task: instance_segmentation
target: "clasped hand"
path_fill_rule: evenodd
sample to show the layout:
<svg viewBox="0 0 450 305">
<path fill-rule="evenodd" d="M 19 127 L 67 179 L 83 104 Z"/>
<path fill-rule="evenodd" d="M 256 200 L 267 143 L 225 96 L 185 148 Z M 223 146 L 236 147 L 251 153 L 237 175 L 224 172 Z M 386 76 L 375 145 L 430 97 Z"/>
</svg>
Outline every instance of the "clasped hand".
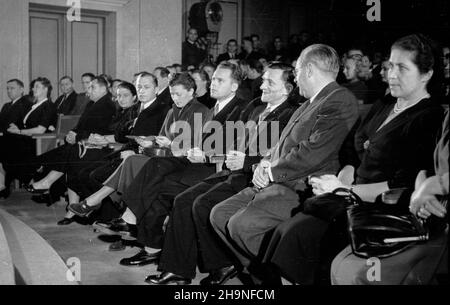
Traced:
<svg viewBox="0 0 450 305">
<path fill-rule="evenodd" d="M 229 151 L 229 152 L 226 156 L 225 165 L 226 163 L 227 168 L 233 171 L 241 170 L 244 167 L 244 163 L 246 154 L 242 152 L 238 151 Z"/>
<path fill-rule="evenodd" d="M 441 218 L 445 217 L 447 212 L 445 208 L 436 197 L 437 193 L 435 190 L 440 188 L 439 176 L 426 177 L 425 171 L 421 171 L 417 176 L 415 186 L 415 190 L 411 196 L 410 204 L 409 208 L 411 213 L 420 217 L 426 219 L 432 215 L 434 215 Z"/>
<path fill-rule="evenodd" d="M 255 170 L 253 176 L 252 182 L 254 186 L 260 189 L 266 188 L 270 183 L 270 178 L 268 173 L 267 171 L 269 167 L 270 169 L 271 164 L 270 162 L 266 160 L 262 160 Z"/>
<path fill-rule="evenodd" d="M 153 145 L 153 141 L 152 140 L 148 140 L 141 138 L 136 138 L 136 141 L 140 147 L 145 148 L 147 148 Z"/>
<path fill-rule="evenodd" d="M 9 126 L 9 129 L 8 127 L 7 132 L 14 134 L 20 134 L 20 129 L 13 123 L 12 122 Z"/>
<path fill-rule="evenodd" d="M 155 139 L 156 142 L 159 146 L 164 147 L 170 147 L 170 146 L 172 142 L 170 139 L 164 136 L 157 136 Z"/>
<path fill-rule="evenodd" d="M 187 159 L 192 163 L 205 163 L 206 159 L 206 155 L 205 154 L 200 148 L 196 147 L 192 149 L 189 149 L 187 152 Z"/>
<path fill-rule="evenodd" d="M 333 175 L 323 175 L 319 177 L 312 177 L 308 180 L 313 189 L 313 192 L 316 196 L 324 194 L 333 192 L 335 189 L 340 188 L 345 188 L 350 189 L 350 185 L 346 185 L 340 180 L 339 180 L 337 176 Z"/>
<path fill-rule="evenodd" d="M 107 145 L 109 143 L 105 137 L 101 135 L 97 134 L 91 134 L 88 139 L 88 143 L 98 145 Z"/>
<path fill-rule="evenodd" d="M 70 144 L 75 144 L 76 142 L 76 136 L 77 134 L 75 132 L 71 131 L 66 135 L 66 141 Z"/>
</svg>

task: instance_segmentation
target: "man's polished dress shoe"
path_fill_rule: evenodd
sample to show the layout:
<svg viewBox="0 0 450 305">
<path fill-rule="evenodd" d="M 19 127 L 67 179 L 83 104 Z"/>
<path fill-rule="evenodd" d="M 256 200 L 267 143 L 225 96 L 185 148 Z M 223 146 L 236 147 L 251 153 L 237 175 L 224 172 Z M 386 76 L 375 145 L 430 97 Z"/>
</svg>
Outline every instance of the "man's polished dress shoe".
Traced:
<svg viewBox="0 0 450 305">
<path fill-rule="evenodd" d="M 110 235 L 115 235 L 119 234 L 123 236 L 123 239 L 129 240 L 133 240 L 136 238 L 137 234 L 137 227 L 138 226 L 129 224 L 122 219 L 118 219 L 114 219 L 110 222 L 102 223 L 104 222 L 98 222 L 94 223 L 94 227 L 103 233 Z"/>
<path fill-rule="evenodd" d="M 101 208 L 101 205 L 92 206 L 88 206 L 86 200 L 81 201 L 83 202 L 71 204 L 68 207 L 69 210 L 78 216 L 83 217 L 87 217 L 93 212 Z"/>
<path fill-rule="evenodd" d="M 73 217 L 71 218 L 64 218 L 64 219 L 57 222 L 57 225 L 62 226 L 68 225 L 74 222 L 75 221 Z"/>
<path fill-rule="evenodd" d="M 235 266 L 227 266 L 229 267 L 224 267 L 213 271 L 205 278 L 200 281 L 200 285 L 209 286 L 218 285 L 222 285 L 228 281 L 230 279 L 234 278 L 238 273 L 238 271 Z"/>
<path fill-rule="evenodd" d="M 120 264 L 126 266 L 142 266 L 154 263 L 156 263 L 159 259 L 161 251 L 159 251 L 155 253 L 150 253 L 146 252 L 143 248 L 138 254 L 129 258 L 125 258 L 120 261 Z"/>
<path fill-rule="evenodd" d="M 152 284 L 163 285 L 167 285 L 176 283 L 178 285 L 187 285 L 191 284 L 191 279 L 185 278 L 181 276 L 168 272 L 163 272 L 157 275 L 149 275 L 145 280 L 145 282 Z"/>
</svg>

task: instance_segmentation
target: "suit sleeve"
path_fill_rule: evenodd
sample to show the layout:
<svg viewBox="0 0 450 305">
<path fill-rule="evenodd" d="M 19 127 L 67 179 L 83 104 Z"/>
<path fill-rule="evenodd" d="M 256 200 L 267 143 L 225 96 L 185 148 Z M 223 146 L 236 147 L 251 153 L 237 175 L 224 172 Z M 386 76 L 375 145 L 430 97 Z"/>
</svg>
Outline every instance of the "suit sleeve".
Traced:
<svg viewBox="0 0 450 305">
<path fill-rule="evenodd" d="M 337 154 L 345 138 L 355 122 L 357 118 L 357 104 L 355 98 L 344 92 L 337 94 L 324 103 L 318 111 L 314 124 L 308 139 L 303 140 L 296 146 L 292 147 L 288 153 L 272 163 L 271 170 L 274 182 L 280 183 L 292 180 L 303 178 L 323 167 L 323 164 L 333 158 L 333 154 Z"/>
<path fill-rule="evenodd" d="M 420 170 L 426 170 L 430 172 L 434 171 L 433 154 L 436 145 L 436 141 L 443 119 L 443 109 L 437 107 L 420 116 L 410 124 L 410 126 L 405 132 L 405 147 L 408 147 L 408 153 L 402 158 L 400 163 L 392 178 L 388 182 L 389 188 L 413 187 L 416 176 Z"/>
<path fill-rule="evenodd" d="M 83 140 L 88 138 L 90 134 L 95 133 L 102 135 L 106 135 L 109 131 L 109 126 L 113 117 L 115 113 L 115 108 L 114 104 L 110 103 L 106 103 L 102 105 L 95 108 L 96 109 L 89 113 L 89 117 L 87 117 L 85 122 L 82 127 L 80 126 L 74 131 L 77 133 L 76 140 L 78 141 Z M 96 105 L 91 106 L 95 107 Z"/>
</svg>

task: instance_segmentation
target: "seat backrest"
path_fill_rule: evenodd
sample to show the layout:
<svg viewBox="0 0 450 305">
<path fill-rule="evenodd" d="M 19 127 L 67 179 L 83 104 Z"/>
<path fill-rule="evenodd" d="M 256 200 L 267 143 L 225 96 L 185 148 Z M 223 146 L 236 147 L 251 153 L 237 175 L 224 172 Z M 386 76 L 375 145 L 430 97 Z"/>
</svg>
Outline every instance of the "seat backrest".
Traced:
<svg viewBox="0 0 450 305">
<path fill-rule="evenodd" d="M 59 115 L 58 118 L 57 130 L 56 131 L 58 140 L 59 139 L 63 139 L 67 134 L 70 131 L 76 126 L 80 118 L 80 115 Z"/>
</svg>

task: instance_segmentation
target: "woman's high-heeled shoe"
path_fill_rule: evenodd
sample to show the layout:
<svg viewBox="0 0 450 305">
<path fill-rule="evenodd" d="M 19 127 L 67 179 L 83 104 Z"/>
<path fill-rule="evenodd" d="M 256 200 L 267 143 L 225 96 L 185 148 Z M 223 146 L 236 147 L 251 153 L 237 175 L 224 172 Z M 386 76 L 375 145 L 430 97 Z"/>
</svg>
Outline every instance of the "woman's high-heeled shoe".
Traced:
<svg viewBox="0 0 450 305">
<path fill-rule="evenodd" d="M 31 184 L 29 184 L 24 186 L 25 190 L 32 194 L 43 194 L 49 191 L 49 189 L 35 189 L 33 185 Z"/>
<path fill-rule="evenodd" d="M 86 200 L 83 200 L 83 201 L 79 203 L 71 204 L 68 207 L 69 211 L 70 211 L 78 216 L 83 217 L 87 217 L 93 212 L 99 209 L 100 209 L 101 205 L 100 204 L 95 206 L 88 206 Z"/>
</svg>

